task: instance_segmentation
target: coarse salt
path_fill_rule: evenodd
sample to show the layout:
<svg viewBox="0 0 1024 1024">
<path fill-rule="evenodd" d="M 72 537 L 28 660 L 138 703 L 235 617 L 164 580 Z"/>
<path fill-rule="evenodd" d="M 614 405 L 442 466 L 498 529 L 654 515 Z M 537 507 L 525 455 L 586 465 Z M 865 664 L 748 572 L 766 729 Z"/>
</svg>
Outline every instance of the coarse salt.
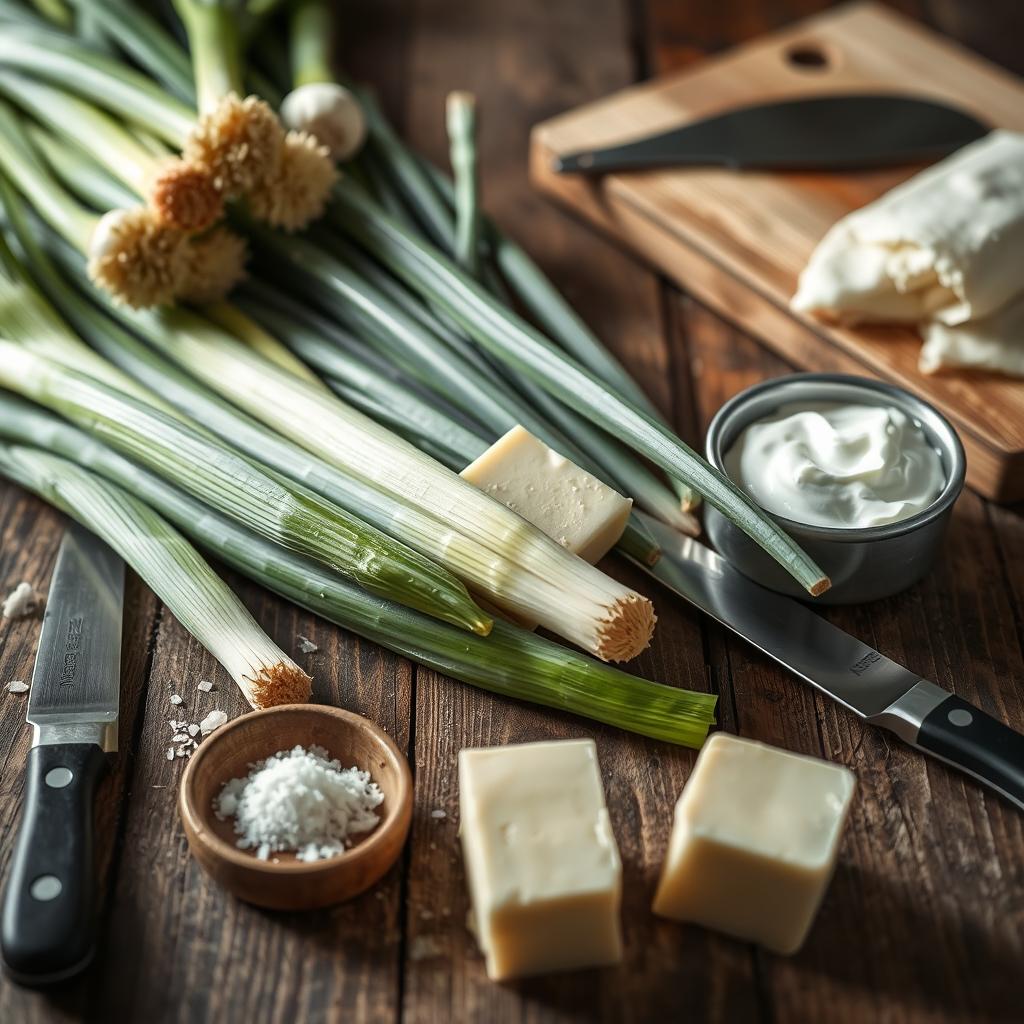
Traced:
<svg viewBox="0 0 1024 1024">
<path fill-rule="evenodd" d="M 207 735 L 223 725 L 228 721 L 227 716 L 225 712 L 215 709 L 208 714 L 198 725 L 203 736 Z"/>
<path fill-rule="evenodd" d="M 29 685 L 20 680 L 10 681 L 7 687 L 8 691 L 13 694 L 21 694 L 27 692 L 29 689 Z"/>
<path fill-rule="evenodd" d="M 36 605 L 36 597 L 33 587 L 27 581 L 22 581 L 8 597 L 2 602 L 2 617 L 13 619 L 22 618 L 32 613 Z"/>
<path fill-rule="evenodd" d="M 233 818 L 238 848 L 255 850 L 258 859 L 267 860 L 273 852 L 293 851 L 302 862 L 339 856 L 351 843 L 352 837 L 372 830 L 380 820 L 375 810 L 385 797 L 367 772 L 355 767 L 346 769 L 323 748 L 295 746 L 291 751 L 282 751 L 251 766 L 248 777 L 229 780 L 214 801 L 215 812 L 220 819 Z"/>
<path fill-rule="evenodd" d="M 299 635 L 297 638 L 299 650 L 303 654 L 310 654 L 318 651 L 318 646 L 306 637 Z"/>
<path fill-rule="evenodd" d="M 212 691 L 213 687 L 213 683 L 207 680 L 203 680 L 197 685 L 197 689 L 201 692 L 208 693 Z"/>
<path fill-rule="evenodd" d="M 170 698 L 170 703 L 177 706 L 183 704 L 183 699 L 180 695 L 176 694 L 172 694 Z"/>
</svg>

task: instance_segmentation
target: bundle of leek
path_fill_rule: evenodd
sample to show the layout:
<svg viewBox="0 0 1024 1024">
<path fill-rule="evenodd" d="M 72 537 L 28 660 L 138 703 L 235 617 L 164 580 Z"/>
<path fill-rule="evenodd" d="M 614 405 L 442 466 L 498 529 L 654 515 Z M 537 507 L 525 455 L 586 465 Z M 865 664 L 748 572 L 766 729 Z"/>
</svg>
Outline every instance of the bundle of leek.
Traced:
<svg viewBox="0 0 1024 1024">
<path fill-rule="evenodd" d="M 55 410 L 91 433 L 258 533 L 354 579 L 372 593 L 393 598 L 484 635 L 491 629 L 491 619 L 474 604 L 463 586 L 440 567 L 305 489 L 282 480 L 232 451 L 203 432 L 62 363 L 36 355 L 28 347 L 0 339 L 0 385 Z"/>
<path fill-rule="evenodd" d="M 390 602 L 376 599 L 320 569 L 317 565 L 251 533 L 40 408 L 0 394 L 0 435 L 20 444 L 37 446 L 72 460 L 139 497 L 224 562 L 282 596 L 343 627 L 447 675 L 498 694 L 574 713 L 640 734 L 699 748 L 713 722 L 716 697 L 637 679 L 512 625 L 497 621 L 487 639 L 471 635 Z"/>
<path fill-rule="evenodd" d="M 426 455 L 319 388 L 274 365 L 200 315 L 178 308 L 133 311 L 111 305 L 108 310 L 190 373 L 270 427 L 390 499 L 395 512 L 389 531 L 428 557 L 438 561 L 479 592 L 512 613 L 536 621 L 606 660 L 627 660 L 648 646 L 655 620 L 650 601 L 571 554 L 509 510 Z M 72 202 L 42 166 L 37 168 L 32 187 L 33 193 L 60 193 L 62 206 Z M 143 411 L 128 409 L 125 414 L 137 418 Z M 10 124 L 12 136 L 17 137 L 18 123 Z M 114 400 L 107 394 L 101 407 Z M 52 223 L 60 231 L 63 221 Z"/>
<path fill-rule="evenodd" d="M 121 488 L 64 459 L 37 448 L 0 444 L 0 472 L 80 522 L 116 550 L 151 588 L 186 629 L 195 636 L 228 671 L 254 709 L 309 700 L 312 679 L 270 640 L 239 600 L 184 537 L 151 508 Z"/>
<path fill-rule="evenodd" d="M 704 461 L 650 414 L 622 397 L 599 377 L 554 345 L 414 231 L 382 210 L 355 184 L 344 180 L 336 189 L 329 219 L 431 306 L 444 311 L 484 351 L 501 363 L 621 440 L 677 480 L 700 493 L 760 545 L 814 595 L 828 588 L 829 580 L 806 554 L 738 488 Z M 74 55 L 66 44 L 56 60 L 44 50 L 38 65 L 31 65 L 22 53 L 11 56 L 0 43 L 0 63 L 12 63 L 58 81 L 135 121 L 140 107 L 129 100 L 135 88 L 126 85 L 127 71 L 113 73 L 88 53 Z M 341 287 L 355 300 L 376 308 L 376 300 L 355 294 L 340 263 L 312 246 L 261 234 L 260 243 L 274 254 L 276 266 L 292 264 L 292 272 L 307 282 L 312 293 Z M 181 145 L 179 106 L 168 96 L 155 97 L 143 77 L 148 110 L 153 114 L 150 129 Z M 84 63 L 87 70 L 78 76 L 74 70 Z M 367 309 L 368 316 L 380 309 Z"/>
</svg>

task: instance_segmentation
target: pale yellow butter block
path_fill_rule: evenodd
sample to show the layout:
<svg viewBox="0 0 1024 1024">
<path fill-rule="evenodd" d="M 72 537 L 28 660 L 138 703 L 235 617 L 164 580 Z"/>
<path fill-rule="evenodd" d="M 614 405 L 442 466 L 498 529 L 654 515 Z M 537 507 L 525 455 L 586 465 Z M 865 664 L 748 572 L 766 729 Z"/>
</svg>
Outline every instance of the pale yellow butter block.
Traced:
<svg viewBox="0 0 1024 1024">
<path fill-rule="evenodd" d="M 620 962 L 622 955 L 620 919 L 622 869 L 604 798 L 595 745 L 591 739 L 461 750 L 459 757 L 460 831 L 472 907 L 471 925 L 486 959 L 488 977 L 499 980 Z"/>
<path fill-rule="evenodd" d="M 521 426 L 515 426 L 461 472 L 461 476 L 497 499 L 568 549 L 591 563 L 596 562 L 614 546 L 623 533 L 633 503 L 553 450 Z"/>
<path fill-rule="evenodd" d="M 652 909 L 659 915 L 708 926 L 784 954 L 794 953 L 805 939 L 833 873 L 841 837 L 855 787 L 855 775 L 844 767 L 718 732 L 708 740 L 676 806 L 672 836 Z"/>
</svg>

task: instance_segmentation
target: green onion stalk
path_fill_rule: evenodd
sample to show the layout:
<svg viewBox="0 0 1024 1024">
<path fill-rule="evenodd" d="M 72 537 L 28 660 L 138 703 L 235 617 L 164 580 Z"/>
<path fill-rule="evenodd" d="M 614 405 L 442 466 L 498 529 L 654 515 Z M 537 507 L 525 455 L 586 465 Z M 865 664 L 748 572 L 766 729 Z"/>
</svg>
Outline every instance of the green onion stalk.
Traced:
<svg viewBox="0 0 1024 1024">
<path fill-rule="evenodd" d="M 254 709 L 309 700 L 312 679 L 271 641 L 238 598 L 216 574 L 189 541 L 153 509 L 117 485 L 81 468 L 73 462 L 34 447 L 0 443 L 0 474 L 30 490 L 86 527 L 112 547 L 144 580 L 179 621 L 226 668 Z M 0 421 L 19 412 L 0 395 Z M 92 444 L 85 436 L 79 439 L 80 447 Z M 30 406 L 21 415 L 32 416 Z"/>
<path fill-rule="evenodd" d="M 468 274 L 479 278 L 480 270 L 480 211 L 479 178 L 477 155 L 477 114 L 475 97 L 471 93 L 456 90 L 448 95 L 446 103 L 446 123 L 450 146 L 450 159 L 455 178 L 455 258 Z"/>
<path fill-rule="evenodd" d="M 245 530 L 164 481 L 36 407 L 0 395 L 0 435 L 49 450 L 77 462 L 138 496 L 218 559 L 281 596 L 342 627 L 453 678 L 497 694 L 561 710 L 642 735 L 678 744 L 699 748 L 714 720 L 716 697 L 638 679 L 515 626 L 497 621 L 489 637 L 478 638 L 391 602 L 371 596 L 300 557 Z"/>
</svg>

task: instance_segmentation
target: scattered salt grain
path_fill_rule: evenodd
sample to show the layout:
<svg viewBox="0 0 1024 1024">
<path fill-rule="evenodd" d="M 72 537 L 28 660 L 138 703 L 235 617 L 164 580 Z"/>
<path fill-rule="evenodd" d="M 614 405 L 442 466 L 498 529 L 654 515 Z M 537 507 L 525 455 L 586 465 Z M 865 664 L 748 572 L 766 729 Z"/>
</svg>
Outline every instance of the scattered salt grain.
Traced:
<svg viewBox="0 0 1024 1024">
<path fill-rule="evenodd" d="M 2 603 L 2 618 L 16 619 L 25 617 L 33 612 L 36 606 L 36 597 L 33 587 L 27 582 L 21 581 Z"/>
<path fill-rule="evenodd" d="M 173 747 L 168 747 L 166 754 L 166 758 L 169 760 L 174 760 L 175 754 Z"/>
<path fill-rule="evenodd" d="M 175 734 L 172 738 L 172 743 L 178 743 L 186 741 L 190 739 L 188 733 L 179 733 L 181 732 Z"/>
<path fill-rule="evenodd" d="M 201 692 L 208 693 L 213 690 L 213 683 L 207 680 L 203 680 L 197 685 L 197 689 Z"/>
<path fill-rule="evenodd" d="M 220 710 L 213 710 L 198 724 L 203 737 L 209 734 L 226 723 L 228 719 L 226 713 Z"/>
<path fill-rule="evenodd" d="M 309 654 L 314 653 L 318 650 L 318 646 L 306 637 L 299 635 L 297 638 L 299 650 L 303 654 Z"/>
<path fill-rule="evenodd" d="M 29 685 L 20 680 L 10 681 L 7 687 L 8 691 L 13 694 L 19 694 L 26 693 L 29 689 Z"/>
<path fill-rule="evenodd" d="M 436 809 L 431 812 L 431 818 L 436 820 L 440 820 L 444 819 L 448 816 L 445 811 L 441 809 Z"/>
<path fill-rule="evenodd" d="M 314 861 L 340 855 L 350 844 L 354 836 L 371 831 L 378 823 L 379 817 L 374 810 L 385 798 L 367 772 L 355 767 L 346 769 L 323 748 L 295 746 L 291 751 L 282 751 L 251 766 L 248 777 L 229 780 L 214 801 L 215 812 L 220 819 L 233 818 L 238 848 L 255 850 L 258 859 L 267 860 L 273 852 L 294 851 L 300 861 Z"/>
<path fill-rule="evenodd" d="M 188 725 L 187 730 L 189 737 L 195 737 L 200 730 L 200 726 L 194 723 Z"/>
<path fill-rule="evenodd" d="M 183 699 L 180 695 L 176 694 L 172 694 L 170 698 L 170 703 L 177 706 L 183 704 Z"/>
</svg>

